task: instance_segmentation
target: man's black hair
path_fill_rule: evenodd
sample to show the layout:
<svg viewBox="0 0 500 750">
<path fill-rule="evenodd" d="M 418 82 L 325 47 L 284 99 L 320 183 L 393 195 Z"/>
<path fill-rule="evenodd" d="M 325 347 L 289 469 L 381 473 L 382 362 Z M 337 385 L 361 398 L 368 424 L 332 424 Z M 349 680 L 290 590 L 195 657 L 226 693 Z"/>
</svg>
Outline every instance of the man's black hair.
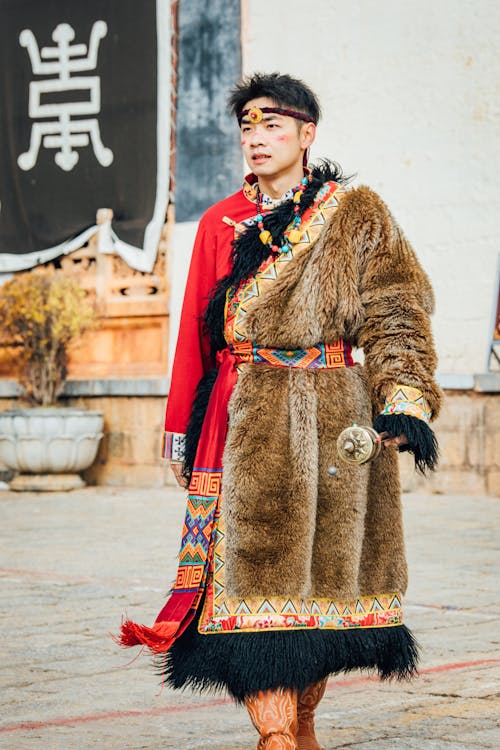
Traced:
<svg viewBox="0 0 500 750">
<path fill-rule="evenodd" d="M 250 100 L 262 97 L 270 98 L 279 107 L 293 109 L 310 115 L 316 124 L 321 116 L 319 101 L 309 86 L 299 79 L 283 74 L 276 73 L 266 74 L 256 73 L 241 80 L 231 91 L 228 102 L 231 113 L 237 117 Z"/>
</svg>

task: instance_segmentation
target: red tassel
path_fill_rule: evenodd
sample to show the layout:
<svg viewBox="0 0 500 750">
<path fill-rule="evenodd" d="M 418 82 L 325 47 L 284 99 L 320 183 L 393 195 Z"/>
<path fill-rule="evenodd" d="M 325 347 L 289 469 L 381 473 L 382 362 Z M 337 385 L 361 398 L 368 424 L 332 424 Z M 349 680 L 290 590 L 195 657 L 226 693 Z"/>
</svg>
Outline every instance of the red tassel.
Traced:
<svg viewBox="0 0 500 750">
<path fill-rule="evenodd" d="M 127 620 L 121 624 L 120 636 L 113 636 L 114 641 L 118 644 L 124 647 L 130 647 L 143 644 L 156 653 L 166 652 L 172 644 L 180 623 L 164 621 L 155 623 L 152 628 L 142 625 L 137 624 L 130 620 Z"/>
</svg>

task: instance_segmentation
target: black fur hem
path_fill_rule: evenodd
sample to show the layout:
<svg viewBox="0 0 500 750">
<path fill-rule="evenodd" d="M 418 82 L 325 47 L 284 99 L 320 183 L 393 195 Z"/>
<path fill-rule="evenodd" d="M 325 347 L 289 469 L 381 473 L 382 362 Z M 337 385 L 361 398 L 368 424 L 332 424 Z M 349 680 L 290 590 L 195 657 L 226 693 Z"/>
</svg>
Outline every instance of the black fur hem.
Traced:
<svg viewBox="0 0 500 750">
<path fill-rule="evenodd" d="M 432 429 L 422 420 L 413 416 L 402 414 L 395 414 L 385 415 L 379 414 L 373 424 L 375 430 L 380 433 L 387 432 L 396 437 L 405 434 L 409 445 L 401 446 L 400 451 L 410 451 L 414 456 L 416 469 L 424 475 L 426 468 L 432 471 L 436 468 L 438 460 L 438 445 L 436 437 Z"/>
<path fill-rule="evenodd" d="M 335 630 L 266 631 L 254 633 L 221 633 L 202 635 L 198 633 L 196 623 L 192 623 L 185 633 L 176 641 L 167 654 L 157 657 L 155 663 L 166 684 L 176 689 L 189 687 L 199 692 L 225 690 L 240 703 L 245 697 L 261 690 L 288 688 L 299 691 L 329 675 L 359 669 L 376 669 L 381 679 L 391 678 L 406 679 L 416 676 L 419 647 L 410 630 L 403 625 L 378 628 Z"/>
<path fill-rule="evenodd" d="M 183 464 L 183 476 L 189 485 L 194 465 L 199 440 L 211 393 L 218 373 L 218 369 L 211 369 L 200 380 L 198 384 L 196 394 L 193 403 L 190 417 L 186 432 L 184 461 Z"/>
</svg>

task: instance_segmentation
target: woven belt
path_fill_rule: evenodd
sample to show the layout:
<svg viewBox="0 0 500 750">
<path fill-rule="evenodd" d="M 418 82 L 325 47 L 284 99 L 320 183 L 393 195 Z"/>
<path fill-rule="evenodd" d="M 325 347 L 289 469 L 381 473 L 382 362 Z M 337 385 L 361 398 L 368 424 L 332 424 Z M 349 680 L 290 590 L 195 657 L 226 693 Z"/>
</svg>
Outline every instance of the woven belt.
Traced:
<svg viewBox="0 0 500 750">
<path fill-rule="evenodd" d="M 277 367 L 286 368 L 311 369 L 332 369 L 349 367 L 355 364 L 351 355 L 351 346 L 341 339 L 333 344 L 319 344 L 306 349 L 290 349 L 264 348 L 256 345 L 249 341 L 232 343 L 229 347 L 238 364 L 265 364 Z"/>
</svg>

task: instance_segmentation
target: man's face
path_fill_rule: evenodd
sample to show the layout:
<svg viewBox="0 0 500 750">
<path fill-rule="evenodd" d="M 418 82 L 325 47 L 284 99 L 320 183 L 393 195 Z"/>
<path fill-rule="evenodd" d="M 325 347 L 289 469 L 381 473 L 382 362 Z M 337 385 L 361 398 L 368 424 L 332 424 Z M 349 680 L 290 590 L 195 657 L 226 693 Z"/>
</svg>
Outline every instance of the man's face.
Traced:
<svg viewBox="0 0 500 750">
<path fill-rule="evenodd" d="M 241 145 L 246 160 L 252 172 L 258 176 L 274 178 L 286 173 L 298 165 L 302 164 L 303 151 L 308 148 L 314 138 L 315 126 L 310 123 L 305 123 L 294 118 L 273 113 L 264 113 L 262 120 L 258 123 L 250 123 L 248 116 L 244 117 L 241 123 Z M 270 107 L 277 106 L 274 101 L 266 97 L 261 97 L 248 101 L 242 109 Z"/>
</svg>

